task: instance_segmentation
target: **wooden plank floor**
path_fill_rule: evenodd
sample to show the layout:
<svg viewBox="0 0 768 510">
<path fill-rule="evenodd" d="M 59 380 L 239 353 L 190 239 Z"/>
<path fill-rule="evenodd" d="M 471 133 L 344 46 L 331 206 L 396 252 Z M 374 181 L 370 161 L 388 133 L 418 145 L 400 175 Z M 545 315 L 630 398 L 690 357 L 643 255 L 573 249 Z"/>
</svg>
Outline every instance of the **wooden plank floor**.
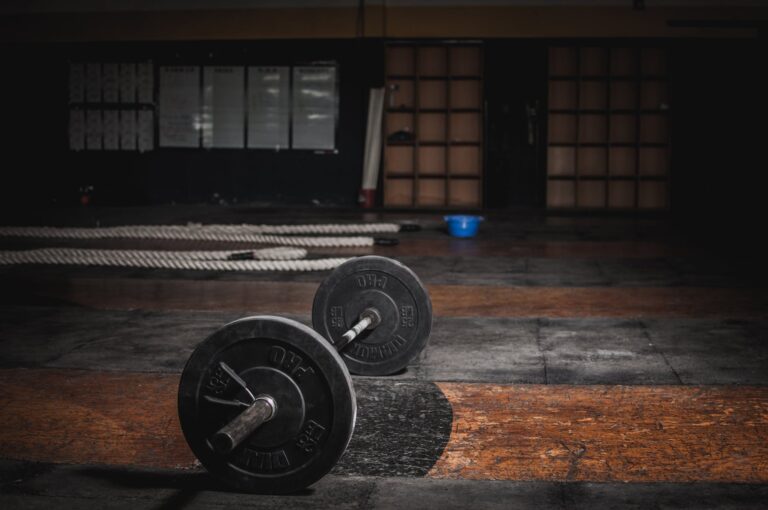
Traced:
<svg viewBox="0 0 768 510">
<path fill-rule="evenodd" d="M 428 285 L 435 316 L 515 317 L 692 317 L 759 318 L 768 316 L 768 296 L 760 289 L 657 287 L 604 288 L 600 287 L 518 287 L 463 285 Z M 35 280 L 25 283 L 19 292 L 62 302 L 94 308 L 119 309 L 150 309 L 258 311 L 262 313 L 305 313 L 310 310 L 318 284 L 305 282 L 230 281 L 118 278 L 68 278 L 53 280 Z M 4 292 L 16 294 L 16 290 L 8 286 Z"/>
<path fill-rule="evenodd" d="M 724 481 L 762 483 L 768 482 L 768 393 L 767 387 L 566 386 L 560 385 L 501 386 L 477 384 L 439 383 L 454 409 L 453 431 L 444 453 L 430 472 L 431 476 L 470 479 L 585 481 L 646 482 L 650 481 L 701 482 Z"/>
<path fill-rule="evenodd" d="M 481 236 L 473 240 L 452 240 L 441 231 L 436 217 L 423 216 L 426 231 L 401 235 L 400 246 L 317 251 L 348 256 L 373 253 L 395 256 L 417 268 L 431 292 L 436 318 L 431 344 L 403 374 L 388 378 L 355 378 L 360 418 L 348 451 L 331 474 L 300 496 L 255 498 L 228 492 L 200 470 L 182 437 L 175 412 L 179 371 L 192 347 L 220 325 L 242 314 L 276 313 L 307 322 L 315 289 L 326 273 L 221 274 L 167 271 L 39 267 L 0 268 L 0 507 L 155 508 L 238 506 L 248 508 L 468 508 L 527 508 L 708 507 L 763 508 L 768 491 L 768 297 L 760 261 L 746 261 L 712 240 L 691 242 L 664 221 L 587 218 L 503 219 L 483 224 Z M 207 207 L 193 211 L 169 208 L 163 211 L 105 211 L 102 224 L 158 222 L 204 221 L 241 223 L 255 219 L 242 213 Z M 62 242 L 67 246 L 160 249 L 241 249 L 242 245 L 112 241 Z M 3 249 L 33 248 L 41 244 L 33 240 L 1 239 Z M 55 218 L 56 224 L 94 224 L 94 217 Z"/>
<path fill-rule="evenodd" d="M 449 441 L 428 475 L 441 478 L 508 480 L 659 482 L 768 482 L 768 387 L 717 387 L 510 385 L 439 383 L 454 412 Z M 0 398 L 0 451 L 9 458 L 62 463 L 111 464 L 167 468 L 190 468 L 197 465 L 181 434 L 176 415 L 178 376 L 141 373 L 106 373 L 97 371 L 0 369 L 0 385 L 4 390 Z M 403 412 L 394 405 L 387 412 Z"/>
</svg>

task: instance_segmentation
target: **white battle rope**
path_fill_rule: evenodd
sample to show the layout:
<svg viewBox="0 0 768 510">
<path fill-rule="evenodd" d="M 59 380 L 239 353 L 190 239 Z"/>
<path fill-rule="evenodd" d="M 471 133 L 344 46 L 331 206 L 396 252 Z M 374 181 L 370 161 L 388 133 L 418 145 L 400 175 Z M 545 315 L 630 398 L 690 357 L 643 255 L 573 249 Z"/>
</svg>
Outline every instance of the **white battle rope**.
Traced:
<svg viewBox="0 0 768 510">
<path fill-rule="evenodd" d="M 0 226 L 0 237 L 22 237 L 88 239 L 125 238 L 214 241 L 264 243 L 297 246 L 369 246 L 373 244 L 373 239 L 368 237 L 333 237 L 331 242 L 321 237 L 283 237 L 279 235 L 306 234 L 357 234 L 398 233 L 401 225 L 391 223 L 368 223 L 362 224 L 277 225 L 150 225 L 137 225 L 110 227 L 82 228 L 60 227 L 30 227 Z"/>
<path fill-rule="evenodd" d="M 28 237 L 58 239 L 104 239 L 115 238 L 210 241 L 250 243 L 257 244 L 274 244 L 292 246 L 321 247 L 357 247 L 372 246 L 374 242 L 374 237 L 308 237 L 252 234 L 244 232 L 229 232 L 221 230 L 181 227 L 117 227 L 104 229 L 100 228 L 58 228 L 46 227 L 30 228 L 7 227 L 0 230 L 0 236 L 13 237 Z"/>
<path fill-rule="evenodd" d="M 0 237 L 16 237 L 56 239 L 135 239 L 211 241 L 282 245 L 278 247 L 253 251 L 253 260 L 229 260 L 230 256 L 243 252 L 217 251 L 177 251 L 109 250 L 62 248 L 49 248 L 21 251 L 0 251 L 0 265 L 21 264 L 43 264 L 140 267 L 224 271 L 253 271 L 266 270 L 289 271 L 305 271 L 333 269 L 348 258 L 331 258 L 303 260 L 307 253 L 304 249 L 290 247 L 359 247 L 374 246 L 375 238 L 366 236 L 341 237 L 337 236 L 316 237 L 291 235 L 296 234 L 367 234 L 400 232 L 401 226 L 394 223 L 366 223 L 359 224 L 273 225 L 137 225 L 89 228 L 61 227 L 28 227 L 0 226 Z"/>
<path fill-rule="evenodd" d="M 0 251 L 0 260 L 13 258 L 15 254 L 34 254 L 38 257 L 55 257 L 60 256 L 85 258 L 114 257 L 118 254 L 121 258 L 139 260 L 155 260 L 159 259 L 182 260 L 228 260 L 231 256 L 244 253 L 250 253 L 255 260 L 296 260 L 306 258 L 307 250 L 300 248 L 277 247 L 248 251 L 166 251 L 144 250 L 126 250 L 63 248 L 46 248 L 23 251 Z"/>
<path fill-rule="evenodd" d="M 0 265 L 31 264 L 106 266 L 221 271 L 312 271 L 332 269 L 350 259 L 346 258 L 300 259 L 307 254 L 305 250 L 290 248 L 272 248 L 253 252 L 254 257 L 261 260 L 227 260 L 228 256 L 243 252 L 203 251 L 188 251 L 102 250 L 67 248 L 45 248 L 32 250 L 0 251 Z M 265 257 L 273 260 L 263 260 Z"/>
</svg>

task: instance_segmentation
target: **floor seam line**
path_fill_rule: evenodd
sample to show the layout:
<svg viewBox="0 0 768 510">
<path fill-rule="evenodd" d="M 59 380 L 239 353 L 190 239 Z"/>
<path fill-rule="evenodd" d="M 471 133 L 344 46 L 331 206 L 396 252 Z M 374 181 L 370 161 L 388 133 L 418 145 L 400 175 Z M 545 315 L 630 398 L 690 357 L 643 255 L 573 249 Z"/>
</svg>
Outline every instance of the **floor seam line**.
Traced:
<svg viewBox="0 0 768 510">
<path fill-rule="evenodd" d="M 543 363 L 544 377 L 544 385 L 549 384 L 548 377 L 548 372 L 547 359 L 541 344 L 541 319 L 536 319 L 536 343 Z"/>
<path fill-rule="evenodd" d="M 674 375 L 679 385 L 685 385 L 676 369 L 670 363 L 663 351 L 660 350 L 653 341 L 645 323 L 641 321 L 643 329 L 643 333 L 648 342 L 648 345 L 659 355 L 660 355 L 665 364 L 671 371 Z"/>
</svg>

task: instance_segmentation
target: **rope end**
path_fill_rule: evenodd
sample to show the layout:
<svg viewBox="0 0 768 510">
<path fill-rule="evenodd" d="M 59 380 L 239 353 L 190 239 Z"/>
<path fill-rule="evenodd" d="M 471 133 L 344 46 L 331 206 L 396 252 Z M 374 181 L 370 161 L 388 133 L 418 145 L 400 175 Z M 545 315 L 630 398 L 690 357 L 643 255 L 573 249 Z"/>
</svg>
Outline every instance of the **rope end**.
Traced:
<svg viewBox="0 0 768 510">
<path fill-rule="evenodd" d="M 384 246 L 394 246 L 399 244 L 399 240 L 396 238 L 374 238 L 374 243 L 375 245 Z"/>
<path fill-rule="evenodd" d="M 421 231 L 422 229 L 421 225 L 417 223 L 402 223 L 399 230 L 402 232 L 414 232 Z"/>
</svg>

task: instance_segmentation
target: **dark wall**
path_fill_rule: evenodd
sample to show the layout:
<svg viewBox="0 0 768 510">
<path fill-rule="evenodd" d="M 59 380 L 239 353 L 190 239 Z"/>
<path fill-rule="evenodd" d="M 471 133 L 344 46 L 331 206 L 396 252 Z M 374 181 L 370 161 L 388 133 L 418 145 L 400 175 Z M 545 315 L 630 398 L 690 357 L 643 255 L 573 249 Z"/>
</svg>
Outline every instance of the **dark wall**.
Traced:
<svg viewBox="0 0 768 510">
<path fill-rule="evenodd" d="M 81 186 L 94 185 L 93 202 L 112 205 L 134 204 L 196 203 L 223 200 L 229 203 L 258 201 L 281 204 L 300 204 L 351 205 L 356 203 L 361 179 L 368 88 L 382 83 L 383 47 L 380 42 L 351 40 L 281 41 L 199 43 L 157 43 L 50 45 L 10 45 L 2 47 L 5 69 L 0 91 L 9 104 L 1 127 L 4 170 L 3 201 L 29 204 L 76 203 Z M 67 135 L 68 61 L 88 59 L 114 61 L 151 58 L 156 66 L 180 63 L 208 65 L 293 65 L 321 61 L 337 61 L 339 68 L 339 124 L 337 132 L 337 154 L 321 154 L 310 151 L 292 151 L 158 148 L 145 154 L 122 152 L 69 152 Z"/>
<path fill-rule="evenodd" d="M 154 204 L 211 202 L 216 194 L 227 203 L 256 201 L 283 204 L 355 205 L 361 178 L 368 87 L 382 84 L 383 46 L 382 41 L 336 40 L 244 42 L 0 45 L 4 65 L 0 87 L 4 104 L 0 133 L 2 156 L 2 205 L 77 204 L 80 186 L 94 185 L 93 201 L 98 204 Z M 257 65 L 290 65 L 330 59 L 339 63 L 340 97 L 339 154 L 332 155 L 301 151 L 162 149 L 143 154 L 124 152 L 70 152 L 67 148 L 67 100 L 68 60 L 90 58 L 108 60 L 152 58 L 156 65 L 179 63 Z M 672 213 L 704 230 L 733 219 L 765 216 L 763 175 L 768 167 L 765 134 L 767 82 L 765 78 L 766 46 L 763 40 L 653 40 L 670 48 L 671 75 Z M 525 103 L 540 100 L 540 113 L 546 109 L 546 40 L 487 40 L 485 79 L 487 109 L 485 198 L 487 207 L 543 207 L 545 153 L 526 144 Z"/>
<path fill-rule="evenodd" d="M 544 207 L 546 166 L 547 46 L 552 45 L 585 44 L 625 46 L 660 46 L 668 49 L 670 66 L 671 124 L 671 212 L 695 229 L 730 228 L 766 214 L 765 191 L 762 182 L 768 169 L 766 129 L 768 85 L 765 68 L 768 58 L 764 36 L 761 40 L 698 39 L 488 40 L 485 46 L 486 141 L 485 202 L 489 208 Z M 539 100 L 538 145 L 528 146 L 525 105 Z"/>
<path fill-rule="evenodd" d="M 750 223 L 755 217 L 766 216 L 766 206 L 764 182 L 768 169 L 766 128 L 768 82 L 765 77 L 768 58 L 764 40 L 753 40 L 739 41 L 688 41 L 677 43 L 674 48 L 672 72 L 672 189 L 673 211 L 682 219 L 698 226 L 702 230 L 724 228 L 726 222 L 731 223 L 729 228 Z"/>
</svg>

